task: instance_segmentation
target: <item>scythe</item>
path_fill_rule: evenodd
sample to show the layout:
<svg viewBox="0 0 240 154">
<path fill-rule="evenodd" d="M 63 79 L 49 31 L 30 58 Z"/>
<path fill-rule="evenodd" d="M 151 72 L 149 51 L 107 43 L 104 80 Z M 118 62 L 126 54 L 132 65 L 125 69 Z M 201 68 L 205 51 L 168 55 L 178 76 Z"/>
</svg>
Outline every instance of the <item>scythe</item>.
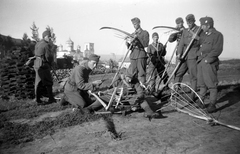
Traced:
<svg viewBox="0 0 240 154">
<path fill-rule="evenodd" d="M 118 75 L 121 69 L 123 64 L 126 59 L 127 55 L 128 57 L 129 52 L 132 47 L 132 43 L 128 48 L 128 49 L 123 59 L 122 60 L 121 64 L 119 66 L 117 71 L 114 76 L 112 81 L 109 87 L 112 87 L 113 83 L 115 82 L 116 78 Z M 100 28 L 100 30 L 107 29 L 114 30 L 119 32 L 122 33 L 127 36 L 125 39 L 129 37 L 130 38 L 134 38 L 131 34 L 122 30 L 116 28 L 110 27 L 104 27 Z"/>
</svg>

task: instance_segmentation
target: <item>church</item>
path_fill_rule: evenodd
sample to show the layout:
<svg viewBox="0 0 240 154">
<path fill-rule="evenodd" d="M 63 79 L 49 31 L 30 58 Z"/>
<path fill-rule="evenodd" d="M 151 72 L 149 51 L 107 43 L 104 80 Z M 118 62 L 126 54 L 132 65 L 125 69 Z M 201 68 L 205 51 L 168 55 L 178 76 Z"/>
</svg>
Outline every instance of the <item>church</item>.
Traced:
<svg viewBox="0 0 240 154">
<path fill-rule="evenodd" d="M 94 43 L 90 43 L 90 42 L 85 43 L 84 47 L 84 51 L 82 53 L 81 48 L 82 47 L 78 45 L 76 51 L 74 48 L 74 43 L 71 39 L 70 37 L 66 42 L 66 49 L 63 49 L 63 45 L 61 43 L 58 47 L 57 54 L 57 58 L 63 58 L 65 54 L 67 56 L 72 56 L 74 60 L 79 60 L 77 61 L 84 59 L 82 58 L 87 58 L 92 54 L 94 54 Z"/>
</svg>

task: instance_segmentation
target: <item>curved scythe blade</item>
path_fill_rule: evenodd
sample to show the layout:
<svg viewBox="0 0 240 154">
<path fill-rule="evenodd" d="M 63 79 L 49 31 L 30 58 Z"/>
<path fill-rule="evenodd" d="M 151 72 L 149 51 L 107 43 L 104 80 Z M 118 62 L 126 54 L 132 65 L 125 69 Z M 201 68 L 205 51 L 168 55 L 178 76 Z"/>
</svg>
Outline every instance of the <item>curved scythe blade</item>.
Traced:
<svg viewBox="0 0 240 154">
<path fill-rule="evenodd" d="M 181 31 L 176 28 L 168 26 L 156 26 L 154 27 L 153 28 L 153 29 L 160 28 L 167 28 L 178 31 Z"/>
<path fill-rule="evenodd" d="M 111 27 L 101 27 L 100 30 L 107 29 L 114 30 L 122 33 L 128 36 L 129 37 L 133 38 L 133 36 L 129 33 L 124 31 L 117 28 Z"/>
</svg>

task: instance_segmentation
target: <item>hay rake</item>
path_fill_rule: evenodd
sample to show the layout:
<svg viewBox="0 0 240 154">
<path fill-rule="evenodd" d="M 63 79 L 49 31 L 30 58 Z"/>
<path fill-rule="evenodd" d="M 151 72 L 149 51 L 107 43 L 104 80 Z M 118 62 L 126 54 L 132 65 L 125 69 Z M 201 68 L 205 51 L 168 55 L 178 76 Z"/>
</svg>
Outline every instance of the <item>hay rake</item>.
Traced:
<svg viewBox="0 0 240 154">
<path fill-rule="evenodd" d="M 208 124 L 213 125 L 221 125 L 230 128 L 240 131 L 240 128 L 235 126 L 224 123 L 217 120 L 210 114 L 205 110 L 201 108 L 201 105 L 206 105 L 203 102 L 200 97 L 191 87 L 184 83 L 174 83 L 172 87 L 173 87 L 177 86 L 182 87 L 177 90 L 174 90 L 174 88 L 170 88 L 172 89 L 172 91 L 169 104 L 178 111 L 199 119 L 206 120 Z M 200 105 L 198 104 L 190 98 L 190 93 L 192 92 L 194 93 L 201 104 Z"/>
</svg>

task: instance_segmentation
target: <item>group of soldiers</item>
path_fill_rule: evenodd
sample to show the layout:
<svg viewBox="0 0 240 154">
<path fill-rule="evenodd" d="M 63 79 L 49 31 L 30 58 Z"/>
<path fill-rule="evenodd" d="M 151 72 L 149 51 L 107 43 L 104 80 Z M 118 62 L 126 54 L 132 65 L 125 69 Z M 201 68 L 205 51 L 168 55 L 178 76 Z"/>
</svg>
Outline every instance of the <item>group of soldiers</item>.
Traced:
<svg viewBox="0 0 240 154">
<path fill-rule="evenodd" d="M 207 109 L 210 113 L 216 110 L 217 90 L 217 72 L 219 64 L 218 56 L 221 54 L 223 47 L 223 35 L 214 28 L 214 20 L 210 17 L 204 17 L 200 19 L 200 27 L 195 24 L 195 18 L 193 14 L 186 15 L 187 29 L 183 25 L 184 21 L 181 17 L 176 19 L 177 28 L 179 32 L 171 34 L 168 41 L 171 42 L 177 41 L 177 47 L 176 56 L 181 65 L 174 75 L 174 82 L 182 82 L 184 74 L 188 71 L 190 79 L 191 86 L 196 92 L 198 86 L 200 89 L 199 95 L 203 100 L 209 88 L 210 94 L 210 104 Z M 150 118 L 161 117 L 161 113 L 157 113 L 152 110 L 145 98 L 145 92 L 147 89 L 151 93 L 157 90 L 156 85 L 156 79 L 158 75 L 165 83 L 168 79 L 168 75 L 163 73 L 165 69 L 165 62 L 164 57 L 166 54 L 166 45 L 164 45 L 158 41 L 159 37 L 158 33 L 154 32 L 152 36 L 153 43 L 149 44 L 149 33 L 141 28 L 139 18 L 133 18 L 131 21 L 135 30 L 126 42 L 127 49 L 131 50 L 130 57 L 131 64 L 125 73 L 119 75 L 119 79 L 136 90 L 137 94 L 136 98 L 132 105 L 139 105 L 145 112 L 144 116 Z M 68 102 L 75 106 L 77 110 L 90 113 L 102 107 L 102 106 L 99 100 L 94 101 L 89 97 L 89 92 L 97 90 L 102 83 L 102 80 L 98 80 L 91 82 L 89 80 L 89 76 L 91 72 L 98 64 L 100 56 L 92 54 L 89 58 L 80 63 L 78 66 L 74 67 L 69 78 L 66 81 L 64 85 L 64 94 L 59 103 Z M 51 35 L 47 30 L 43 34 L 43 40 L 38 43 L 35 48 L 35 56 L 37 57 L 34 62 L 34 66 L 36 73 L 36 85 L 35 83 L 36 100 L 38 104 L 42 104 L 41 97 L 41 92 L 39 89 L 39 83 L 47 89 L 49 99 L 48 103 L 56 102 L 52 93 L 52 87 L 53 83 L 50 71 L 53 60 L 53 57 L 48 46 L 49 38 Z M 186 57 L 183 57 L 184 52 L 190 44 L 190 49 Z M 195 100 L 196 96 L 192 94 L 190 99 Z"/>
</svg>

